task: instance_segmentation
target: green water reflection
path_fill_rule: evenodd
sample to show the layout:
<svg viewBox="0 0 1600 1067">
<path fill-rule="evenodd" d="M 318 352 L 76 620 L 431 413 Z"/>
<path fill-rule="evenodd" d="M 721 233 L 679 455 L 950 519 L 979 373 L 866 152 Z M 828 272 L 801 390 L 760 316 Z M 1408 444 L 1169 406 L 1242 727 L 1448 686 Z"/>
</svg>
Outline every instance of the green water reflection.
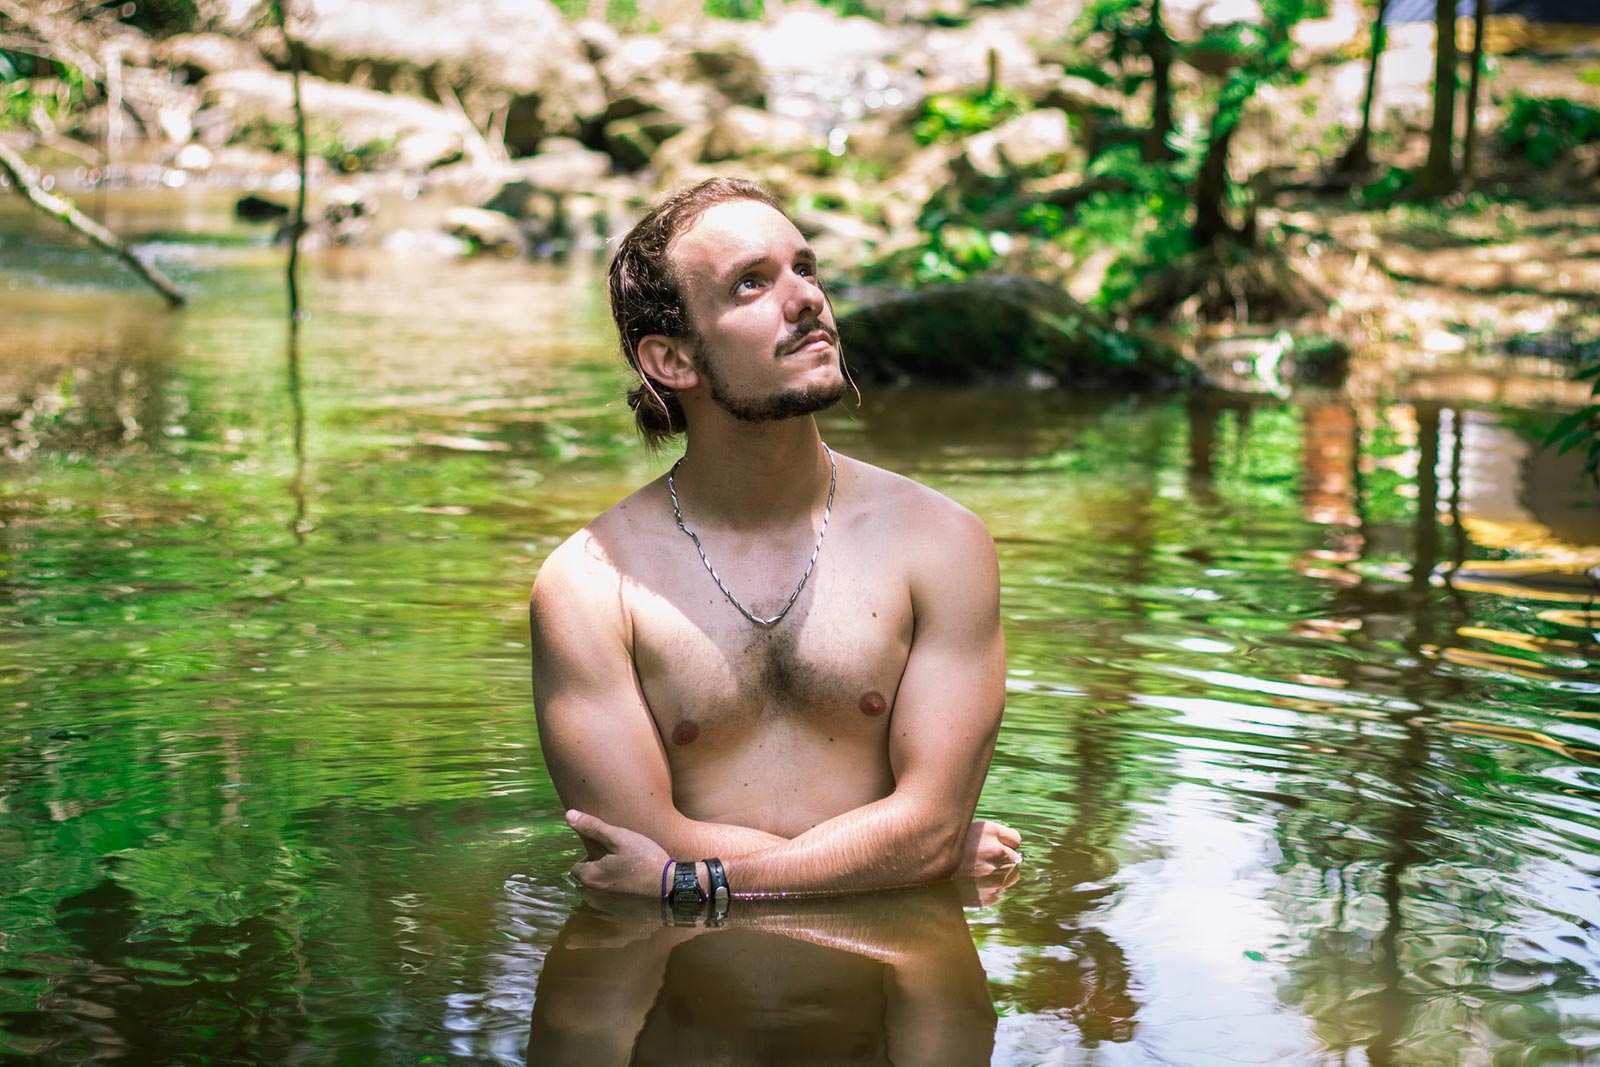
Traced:
<svg viewBox="0 0 1600 1067">
<path fill-rule="evenodd" d="M 582 902 L 563 874 L 578 855 L 543 772 L 529 707 L 523 598 L 542 557 L 575 526 L 666 465 L 632 444 L 595 264 L 456 263 L 392 250 L 330 254 L 313 261 L 307 322 L 291 366 L 275 252 L 231 227 L 222 201 L 197 194 L 177 221 L 130 196 L 124 229 L 203 229 L 216 239 L 158 245 L 161 262 L 196 292 L 193 308 L 176 316 L 86 253 L 59 251 L 30 219 L 0 217 L 0 1060 L 9 1062 L 284 1063 L 555 1062 L 564 1046 L 546 1024 L 587 1000 L 602 1038 L 637 1018 L 641 1063 L 692 1033 L 697 1057 L 741 1062 L 965 1062 L 1027 1063 L 1575 1064 L 1600 1055 L 1600 734 L 1593 568 L 1600 560 L 1600 523 L 1575 464 L 1535 452 L 1527 414 L 1430 401 L 1329 394 L 1266 402 L 1214 396 L 1166 402 L 1016 393 L 881 393 L 825 419 L 831 445 L 931 483 L 983 514 L 1001 546 L 1010 673 L 1008 715 L 981 810 L 1019 825 L 1028 837 L 1023 877 L 998 898 L 886 898 L 733 919 L 728 929 L 692 938 Z"/>
</svg>

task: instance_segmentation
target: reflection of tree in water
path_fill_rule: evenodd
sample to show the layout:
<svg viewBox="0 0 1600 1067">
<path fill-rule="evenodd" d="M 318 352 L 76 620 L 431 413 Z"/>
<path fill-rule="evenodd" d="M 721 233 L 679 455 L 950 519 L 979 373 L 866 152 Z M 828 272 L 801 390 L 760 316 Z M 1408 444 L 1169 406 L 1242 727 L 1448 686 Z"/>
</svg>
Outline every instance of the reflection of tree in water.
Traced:
<svg viewBox="0 0 1600 1067">
<path fill-rule="evenodd" d="M 1032 836 L 1025 840 L 1025 882 L 999 903 L 1008 940 L 1029 948 L 1014 977 L 1003 985 L 1004 996 L 1025 1012 L 1061 1015 L 1077 1029 L 1086 1045 L 1131 1039 L 1139 1006 L 1133 992 L 1130 965 L 1121 947 L 1096 924 L 1096 912 L 1114 901 L 1117 864 L 1111 846 L 1123 837 L 1131 816 L 1128 805 L 1136 792 L 1135 751 L 1111 701 L 1092 695 L 1088 706 L 1065 726 L 1070 785 L 1046 799 L 1068 815 L 1045 841 Z"/>
<path fill-rule="evenodd" d="M 1547 988 L 1516 994 L 1497 994 L 1492 978 L 1508 949 L 1502 931 L 1517 923 L 1513 900 L 1480 884 L 1480 878 L 1502 877 L 1518 857 L 1494 849 L 1463 799 L 1495 790 L 1496 767 L 1484 762 L 1481 751 L 1454 743 L 1434 725 L 1454 706 L 1471 703 L 1478 682 L 1445 666 L 1436 649 L 1473 620 L 1471 604 L 1432 580 L 1441 551 L 1438 523 L 1441 411 L 1436 405 L 1418 405 L 1416 498 L 1408 579 L 1360 577 L 1332 593 L 1324 617 L 1356 623 L 1331 629 L 1344 634 L 1349 654 L 1331 660 L 1342 689 L 1391 694 L 1383 709 L 1317 723 L 1315 761 L 1284 777 L 1279 789 L 1293 801 L 1274 819 L 1284 859 L 1284 912 L 1302 930 L 1289 941 L 1307 946 L 1280 995 L 1307 1010 L 1324 1042 L 1339 1052 L 1360 1047 L 1374 1066 L 1449 1061 L 1483 1042 L 1482 1028 L 1506 1017 L 1475 1005 L 1515 1000 L 1525 1011 L 1548 1016 L 1547 1050 L 1576 1051 L 1554 1037 L 1559 1028 L 1554 1011 L 1539 1004 Z M 1540 961 L 1583 987 L 1588 980 L 1580 963 Z M 1448 459 L 1459 492 L 1460 436 Z M 1450 551 L 1458 564 L 1465 550 L 1458 536 Z M 1353 510 L 1358 517 L 1368 512 L 1358 499 Z M 1364 529 L 1358 543 L 1372 545 Z"/>
<path fill-rule="evenodd" d="M 210 422 L 202 404 L 190 394 L 194 386 L 151 346 L 120 344 L 90 351 L 74 351 L 39 365 L 16 370 L 0 378 L 0 456 L 17 462 L 37 454 L 93 456 L 135 449 L 158 449 L 175 436 L 193 436 Z"/>
<path fill-rule="evenodd" d="M 1025 882 L 999 903 L 1008 938 L 1028 949 L 1013 978 L 1003 983 L 1004 995 L 1023 1011 L 1061 1017 L 1077 1029 L 1084 1045 L 1131 1040 L 1139 1007 L 1128 961 L 1120 945 L 1097 924 L 1097 912 L 1112 903 L 1117 891 L 1115 845 L 1126 839 L 1133 802 L 1149 794 L 1154 784 L 1139 756 L 1149 743 L 1126 720 L 1135 683 L 1125 670 L 1100 668 L 1068 673 L 1068 680 L 1083 686 L 1083 697 L 1073 701 L 1058 728 L 1065 750 L 1060 761 L 1066 785 L 1043 798 L 1055 817 L 1047 830 L 1031 830 L 1023 845 L 1027 858 Z M 1159 517 L 1157 480 L 1171 434 L 1169 420 L 1150 418 L 1119 425 L 1114 443 L 1087 435 L 1080 448 L 1112 450 L 1138 482 L 1119 482 L 1116 508 L 1107 508 L 1098 524 L 1108 549 L 1095 580 L 1124 592 L 1115 612 L 1130 623 L 1147 617 L 1145 592 L 1156 567 Z"/>
</svg>

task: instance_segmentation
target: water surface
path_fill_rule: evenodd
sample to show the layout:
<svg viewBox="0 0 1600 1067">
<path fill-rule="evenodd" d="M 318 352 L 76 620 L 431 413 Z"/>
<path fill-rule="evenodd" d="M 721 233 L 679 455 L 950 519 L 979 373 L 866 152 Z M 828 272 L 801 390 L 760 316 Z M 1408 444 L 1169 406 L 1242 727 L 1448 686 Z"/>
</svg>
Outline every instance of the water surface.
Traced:
<svg viewBox="0 0 1600 1067">
<path fill-rule="evenodd" d="M 330 251 L 310 261 L 309 317 L 292 349 L 283 321 L 278 252 L 228 218 L 225 197 L 194 191 L 109 195 L 111 222 L 152 237 L 158 258 L 196 297 L 177 315 L 88 251 L 58 249 L 50 226 L 0 202 L 0 1060 L 29 1063 L 550 1063 L 589 1004 L 591 1037 L 650 1063 L 743 1051 L 732 1062 L 1558 1064 L 1600 1057 L 1600 746 L 1595 587 L 1600 521 L 1575 461 L 1538 452 L 1539 414 L 1391 394 L 1146 401 L 1054 393 L 881 391 L 822 420 L 831 446 L 930 483 L 983 515 L 1000 545 L 1009 662 L 1007 716 L 981 809 L 1024 830 L 1022 876 L 999 896 L 967 887 L 738 915 L 723 929 L 685 932 L 603 900 L 583 901 L 564 873 L 579 856 L 542 767 L 528 694 L 524 597 L 541 560 L 572 528 L 666 466 L 632 442 L 596 263 L 457 262 L 397 251 Z"/>
</svg>

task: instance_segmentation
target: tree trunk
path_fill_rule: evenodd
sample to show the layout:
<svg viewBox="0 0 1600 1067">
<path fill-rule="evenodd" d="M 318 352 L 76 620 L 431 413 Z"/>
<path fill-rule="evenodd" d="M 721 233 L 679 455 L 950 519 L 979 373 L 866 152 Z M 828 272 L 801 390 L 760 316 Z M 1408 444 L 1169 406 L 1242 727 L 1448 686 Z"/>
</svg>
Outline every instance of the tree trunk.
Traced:
<svg viewBox="0 0 1600 1067">
<path fill-rule="evenodd" d="M 1386 46 L 1387 28 L 1384 21 L 1388 6 L 1388 0 L 1378 0 L 1378 8 L 1371 32 L 1368 67 L 1362 109 L 1361 125 L 1357 135 L 1335 166 L 1335 172 L 1345 174 L 1363 173 L 1371 168 L 1370 145 L 1372 111 L 1378 84 L 1380 59 Z"/>
<path fill-rule="evenodd" d="M 1428 158 L 1419 174 L 1415 190 L 1419 197 L 1440 197 L 1452 192 L 1456 185 L 1453 159 L 1455 103 L 1458 57 L 1455 32 L 1456 23 L 1455 0 L 1436 0 L 1436 56 L 1433 111 Z"/>
<path fill-rule="evenodd" d="M 1173 42 L 1166 30 L 1162 19 L 1161 0 L 1152 0 L 1146 49 L 1151 63 L 1152 101 L 1151 126 L 1143 155 L 1147 161 L 1169 160 L 1177 156 L 1168 141 L 1174 124 L 1170 75 L 1173 56 Z"/>
<path fill-rule="evenodd" d="M 1228 158 L 1232 136 L 1238 125 L 1237 116 L 1225 114 L 1229 106 L 1225 103 L 1219 105 L 1213 121 L 1206 152 L 1196 180 L 1195 193 L 1196 214 L 1193 235 L 1195 246 L 1204 248 L 1222 239 L 1235 237 L 1238 232 L 1229 222 L 1226 215 L 1226 200 L 1229 187 Z"/>
<path fill-rule="evenodd" d="M 297 138 L 297 195 L 294 213 L 290 225 L 290 240 L 286 268 L 286 284 L 290 322 L 297 322 L 301 316 L 298 281 L 298 270 L 300 242 L 304 232 L 307 192 L 308 153 L 306 126 L 301 87 L 302 57 L 298 44 L 291 34 L 289 24 L 288 0 L 275 0 L 273 7 L 282 41 L 290 62 L 293 109 Z"/>
<path fill-rule="evenodd" d="M 1465 125 L 1461 177 L 1463 187 L 1470 189 L 1474 180 L 1477 116 L 1477 108 L 1483 59 L 1483 48 L 1486 18 L 1489 5 L 1488 0 L 1477 0 L 1474 21 L 1474 35 L 1465 114 Z"/>
</svg>

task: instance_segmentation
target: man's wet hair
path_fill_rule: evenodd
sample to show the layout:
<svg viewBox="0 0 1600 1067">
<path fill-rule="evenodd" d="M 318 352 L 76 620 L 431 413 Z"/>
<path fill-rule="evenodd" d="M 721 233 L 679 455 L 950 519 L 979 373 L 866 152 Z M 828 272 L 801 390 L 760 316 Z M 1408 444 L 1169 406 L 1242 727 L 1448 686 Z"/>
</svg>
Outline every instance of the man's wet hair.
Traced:
<svg viewBox="0 0 1600 1067">
<path fill-rule="evenodd" d="M 607 273 L 610 307 L 620 335 L 623 356 L 641 380 L 626 396 L 644 443 L 653 450 L 686 428 L 681 404 L 671 389 L 647 377 L 639 368 L 638 343 L 651 335 L 690 339 L 696 333 L 683 297 L 682 286 L 667 256 L 673 241 L 693 225 L 711 207 L 723 203 L 747 200 L 765 204 L 787 217 L 781 202 L 771 191 L 756 183 L 741 179 L 717 177 L 666 194 L 620 241 Z"/>
</svg>

